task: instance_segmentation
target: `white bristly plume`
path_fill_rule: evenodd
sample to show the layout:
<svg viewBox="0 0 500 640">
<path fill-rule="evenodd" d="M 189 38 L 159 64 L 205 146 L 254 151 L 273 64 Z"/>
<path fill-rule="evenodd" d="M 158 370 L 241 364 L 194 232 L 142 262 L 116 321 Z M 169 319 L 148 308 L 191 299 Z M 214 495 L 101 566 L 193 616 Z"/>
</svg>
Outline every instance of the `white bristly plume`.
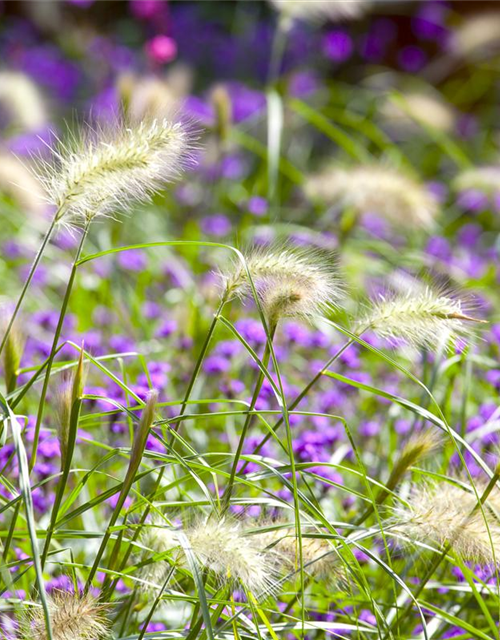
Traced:
<svg viewBox="0 0 500 640">
<path fill-rule="evenodd" d="M 61 144 L 55 152 L 57 162 L 53 164 L 44 163 L 39 174 L 50 200 L 57 208 L 59 222 L 66 224 L 85 224 L 97 217 L 108 216 L 117 211 L 128 211 L 135 203 L 146 201 L 166 183 L 176 178 L 191 159 L 191 135 L 183 124 L 165 120 L 148 120 L 129 127 L 118 123 L 106 130 L 94 131 L 89 128 L 68 144 Z"/>
<path fill-rule="evenodd" d="M 317 174 L 309 177 L 305 185 L 305 193 L 309 198 L 322 201 L 331 207 L 354 210 L 357 214 L 370 213 L 376 214 L 403 228 L 427 228 L 431 227 L 438 210 L 437 202 L 428 192 L 423 184 L 405 174 L 386 166 L 374 165 L 363 165 L 350 168 L 336 167 L 328 167 Z"/>
<path fill-rule="evenodd" d="M 428 543 L 444 547 L 448 544 L 463 560 L 487 564 L 500 561 L 500 527 L 497 520 L 492 514 L 486 500 L 482 512 L 477 505 L 476 495 L 450 483 L 441 482 L 436 484 L 425 484 L 414 488 L 408 502 L 410 506 L 397 509 L 395 519 L 395 531 L 407 537 L 411 541 Z M 479 497 L 485 488 L 478 488 Z"/>
<path fill-rule="evenodd" d="M 9 119 L 9 123 L 22 130 L 27 131 L 38 131 L 48 122 L 47 110 L 44 98 L 39 88 L 25 73 L 4 70 L 0 72 L 0 110 L 5 111 Z"/>
<path fill-rule="evenodd" d="M 462 191 L 472 189 L 478 190 L 483 192 L 490 196 L 492 196 L 500 192 L 500 165 L 492 165 L 488 166 L 476 167 L 470 169 L 466 169 L 457 176 L 454 181 L 454 186 L 458 191 Z"/>
<path fill-rule="evenodd" d="M 316 22 L 339 21 L 355 19 L 361 17 L 371 4 L 366 0 L 269 0 L 275 9 L 290 19 L 295 19 L 310 22 Z"/>
<path fill-rule="evenodd" d="M 218 521 L 211 519 L 201 521 L 185 533 L 195 556 L 201 565 L 214 573 L 222 583 L 227 582 L 234 582 L 240 585 L 256 597 L 267 595 L 272 592 L 276 585 L 276 571 L 274 558 L 270 555 L 263 552 L 253 536 L 247 535 L 239 522 L 225 518 Z"/>
<path fill-rule="evenodd" d="M 280 245 L 272 247 L 255 249 L 247 254 L 246 263 L 264 311 L 271 322 L 276 323 L 280 317 L 311 317 L 325 312 L 329 307 L 336 306 L 341 298 L 343 289 L 339 276 L 335 257 L 329 252 L 310 247 L 301 247 Z M 236 296 L 250 297 L 252 292 L 246 271 L 238 261 L 232 268 L 221 275 L 224 289 L 224 295 L 229 298 Z"/>
<path fill-rule="evenodd" d="M 490 12 L 473 14 L 458 27 L 452 34 L 449 46 L 451 51 L 455 54 L 465 58 L 478 59 L 486 57 L 492 53 L 498 52 L 500 48 L 500 12 Z"/>
<path fill-rule="evenodd" d="M 309 537 L 303 533 L 301 541 L 302 545 L 302 558 L 305 572 L 317 580 L 327 580 L 338 585 L 346 585 L 346 575 L 343 565 L 335 548 L 330 541 L 324 538 Z M 272 528 L 262 533 L 258 533 L 254 537 L 262 549 L 282 560 L 286 572 L 294 571 L 299 561 L 299 548 L 295 528 L 289 527 Z"/>
<path fill-rule="evenodd" d="M 390 293 L 379 298 L 373 305 L 371 310 L 363 319 L 358 322 L 358 326 L 367 327 L 382 338 L 403 340 L 414 347 L 421 347 L 437 350 L 448 347 L 451 343 L 462 342 L 471 334 L 471 324 L 484 322 L 468 315 L 467 310 L 461 300 L 451 297 L 445 293 L 427 286 L 411 287 L 404 293 Z"/>
<path fill-rule="evenodd" d="M 106 616 L 107 606 L 99 602 L 97 598 L 89 594 L 77 594 L 67 591 L 56 591 L 50 598 L 48 604 L 52 630 L 53 640 L 100 640 L 109 637 L 111 624 Z M 43 609 L 40 607 L 32 610 L 24 625 L 25 629 L 22 637 L 31 640 L 47 640 Z"/>
</svg>

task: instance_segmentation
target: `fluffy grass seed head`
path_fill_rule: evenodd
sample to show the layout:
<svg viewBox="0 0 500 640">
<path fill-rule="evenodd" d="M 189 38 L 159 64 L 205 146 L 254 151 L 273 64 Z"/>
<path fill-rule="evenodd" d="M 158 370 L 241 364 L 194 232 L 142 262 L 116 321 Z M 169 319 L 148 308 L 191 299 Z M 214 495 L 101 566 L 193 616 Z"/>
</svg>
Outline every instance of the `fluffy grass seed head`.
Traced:
<svg viewBox="0 0 500 640">
<path fill-rule="evenodd" d="M 438 450 L 442 444 L 441 438 L 437 432 L 431 429 L 426 429 L 410 437 L 405 445 L 396 461 L 386 486 L 392 490 L 411 467 L 427 458 Z"/>
<path fill-rule="evenodd" d="M 454 30 L 450 43 L 450 48 L 453 53 L 462 57 L 475 60 L 484 58 L 496 52 L 500 49 L 500 12 L 494 12 L 478 13 L 465 20 L 461 26 Z"/>
<path fill-rule="evenodd" d="M 311 317 L 323 313 L 330 307 L 337 306 L 342 296 L 342 289 L 335 257 L 329 252 L 315 248 L 278 245 L 273 247 L 260 248 L 249 251 L 245 257 L 247 266 L 261 304 L 271 325 L 275 325 L 281 317 Z M 236 297 L 250 297 L 252 292 L 247 273 L 239 261 L 232 264 L 232 269 L 221 275 L 225 296 L 229 298 Z"/>
<path fill-rule="evenodd" d="M 84 225 L 96 218 L 110 215 L 117 211 L 128 211 L 135 203 L 146 201 L 166 183 L 176 178 L 191 160 L 192 135 L 185 125 L 165 119 L 152 119 L 128 126 L 123 123 L 116 123 L 108 128 L 95 131 L 89 127 L 81 134 L 66 144 L 61 143 L 55 151 L 56 160 L 54 164 L 42 162 L 39 174 L 50 201 L 57 208 L 59 223 Z"/>
<path fill-rule="evenodd" d="M 350 168 L 330 167 L 311 177 L 306 181 L 305 192 L 309 198 L 321 200 L 329 205 L 344 209 L 353 209 L 357 214 L 374 213 L 386 219 L 392 224 L 406 228 L 431 228 L 438 209 L 437 203 L 421 183 L 411 177 L 388 167 L 363 165 Z"/>
<path fill-rule="evenodd" d="M 100 640 L 110 636 L 110 623 L 106 615 L 107 605 L 100 603 L 97 598 L 90 594 L 80 594 L 67 591 L 55 591 L 50 597 L 48 601 L 52 630 L 53 640 Z M 24 630 L 22 636 L 23 640 L 48 640 L 42 607 L 38 607 L 31 612 L 28 619 L 23 624 Z"/>
<path fill-rule="evenodd" d="M 331 21 L 339 21 L 356 19 L 362 16 L 368 8 L 370 3 L 366 0 L 270 0 L 273 7 L 285 17 L 291 20 L 299 20 L 316 23 Z"/>
<path fill-rule="evenodd" d="M 176 105 L 183 97 L 181 89 L 167 79 L 152 75 L 148 76 L 137 76 L 133 74 L 127 73 L 118 77 L 117 84 L 118 90 L 122 100 L 126 114 L 131 123 L 139 123 L 146 118 L 170 119 L 175 116 L 177 109 Z"/>
<path fill-rule="evenodd" d="M 489 509 L 487 500 L 483 508 L 484 515 L 478 507 L 475 494 L 452 484 L 442 482 L 434 484 L 425 484 L 414 487 L 406 508 L 402 507 L 397 509 L 395 519 L 396 526 L 395 531 L 407 537 L 410 541 L 434 544 L 443 547 L 450 545 L 463 560 L 487 564 L 500 561 L 500 525 Z M 477 493 L 481 496 L 480 488 Z"/>
<path fill-rule="evenodd" d="M 403 340 L 413 347 L 434 350 L 449 347 L 453 343 L 463 344 L 471 334 L 471 324 L 485 322 L 469 315 L 466 306 L 463 301 L 448 294 L 444 291 L 428 286 L 410 287 L 406 292 L 383 295 L 375 302 L 367 315 L 358 323 L 358 327 L 367 327 L 380 337 L 388 339 Z"/>
<path fill-rule="evenodd" d="M 26 75 L 20 72 L 0 70 L 0 111 L 4 111 L 12 125 L 24 131 L 39 131 L 46 125 L 48 118 L 45 101 L 38 86 Z"/>
<path fill-rule="evenodd" d="M 157 587 L 161 588 L 166 579 L 171 567 L 170 563 L 165 559 L 151 560 L 151 554 L 158 555 L 169 554 L 175 549 L 179 548 L 179 542 L 174 529 L 165 526 L 164 521 L 154 520 L 151 524 L 143 527 L 141 531 L 140 541 L 142 546 L 145 548 L 142 554 L 142 561 L 146 563 L 141 567 L 140 577 L 148 583 L 143 588 L 148 591 Z"/>
<path fill-rule="evenodd" d="M 24 213 L 33 214 L 42 214 L 46 208 L 46 196 L 39 182 L 33 174 L 32 170 L 13 154 L 2 151 L 0 151 L 0 192 L 15 201 Z"/>
<path fill-rule="evenodd" d="M 317 580 L 327 580 L 339 586 L 345 586 L 347 582 L 345 569 L 339 556 L 332 545 L 327 539 L 310 537 L 302 535 L 302 559 L 305 572 Z M 295 529 L 291 527 L 269 529 L 265 532 L 256 534 L 255 539 L 263 550 L 276 557 L 278 566 L 282 565 L 288 572 L 294 570 L 299 561 L 299 547 Z"/>
<path fill-rule="evenodd" d="M 465 170 L 458 175 L 454 181 L 454 186 L 456 190 L 461 191 L 472 189 L 482 191 L 491 197 L 500 192 L 500 165 L 492 165 L 490 166 L 477 167 Z"/>
<path fill-rule="evenodd" d="M 276 569 L 274 557 L 265 553 L 257 543 L 254 536 L 246 535 L 244 528 L 238 521 L 224 518 L 219 520 L 211 519 L 200 521 L 185 533 L 194 554 L 201 566 L 213 572 L 221 583 L 228 583 L 235 582 L 256 597 L 263 597 L 273 592 L 276 586 Z"/>
<path fill-rule="evenodd" d="M 405 94 L 397 99 L 390 97 L 382 107 L 382 114 L 390 126 L 407 129 L 414 134 L 418 129 L 418 124 L 446 132 L 452 131 L 456 122 L 456 116 L 453 110 L 442 98 L 438 93 L 424 92 L 411 92 Z"/>
</svg>

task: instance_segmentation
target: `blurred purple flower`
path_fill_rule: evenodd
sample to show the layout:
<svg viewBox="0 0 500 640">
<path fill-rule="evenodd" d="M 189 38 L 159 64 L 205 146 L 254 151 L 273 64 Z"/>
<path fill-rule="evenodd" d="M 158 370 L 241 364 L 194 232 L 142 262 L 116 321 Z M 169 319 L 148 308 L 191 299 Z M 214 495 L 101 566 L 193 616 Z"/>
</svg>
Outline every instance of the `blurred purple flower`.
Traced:
<svg viewBox="0 0 500 640">
<path fill-rule="evenodd" d="M 147 268 L 148 260 L 145 252 L 138 249 L 130 249 L 125 251 L 119 252 L 117 260 L 119 265 L 124 269 L 136 272 L 142 272 Z"/>
<path fill-rule="evenodd" d="M 247 208 L 248 212 L 255 216 L 260 217 L 265 216 L 268 211 L 268 202 L 265 198 L 258 196 L 253 196 L 248 200 L 247 204 Z"/>
<path fill-rule="evenodd" d="M 232 227 L 229 218 L 221 213 L 209 216 L 205 216 L 201 221 L 200 225 L 204 233 L 218 237 L 227 236 L 230 232 Z"/>
<path fill-rule="evenodd" d="M 146 52 L 151 61 L 160 65 L 169 63 L 177 57 L 177 44 L 173 39 L 165 35 L 157 35 L 147 42 L 146 47 Z"/>
<path fill-rule="evenodd" d="M 325 56 L 329 59 L 335 62 L 344 62 L 352 55 L 353 49 L 353 42 L 351 36 L 344 31 L 338 30 L 332 30 L 325 34 L 322 41 L 322 49 Z"/>
<path fill-rule="evenodd" d="M 427 54 L 419 47 L 410 45 L 402 48 L 398 55 L 398 61 L 401 68 L 405 71 L 411 73 L 416 73 L 422 69 L 427 60 Z"/>
</svg>

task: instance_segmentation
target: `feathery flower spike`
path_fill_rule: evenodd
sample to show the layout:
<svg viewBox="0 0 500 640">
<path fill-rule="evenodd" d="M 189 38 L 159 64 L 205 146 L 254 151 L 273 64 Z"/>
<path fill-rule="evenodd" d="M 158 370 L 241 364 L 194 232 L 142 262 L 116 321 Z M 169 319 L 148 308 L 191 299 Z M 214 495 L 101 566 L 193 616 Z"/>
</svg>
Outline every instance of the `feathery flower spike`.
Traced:
<svg viewBox="0 0 500 640">
<path fill-rule="evenodd" d="M 272 325 L 282 317 L 292 316 L 309 317 L 320 314 L 330 307 L 337 305 L 342 295 L 342 288 L 335 259 L 330 252 L 312 248 L 302 248 L 284 245 L 250 251 L 246 257 L 246 263 L 263 309 Z M 252 292 L 246 271 L 238 261 L 227 273 L 221 275 L 224 288 L 224 295 L 228 297 L 250 297 Z"/>
<path fill-rule="evenodd" d="M 312 22 L 322 22 L 355 19 L 361 17 L 369 6 L 368 0 L 337 0 L 333 1 L 317 0 L 270 0 L 273 7 L 283 15 L 291 20 L 297 19 Z"/>
<path fill-rule="evenodd" d="M 80 594 L 67 591 L 56 591 L 49 599 L 49 610 L 52 628 L 53 640 L 99 640 L 109 636 L 111 626 L 106 616 L 107 605 L 100 603 L 97 598 L 89 594 Z M 41 608 L 36 608 L 24 622 L 22 636 L 23 640 L 47 640 L 44 616 Z"/>
<path fill-rule="evenodd" d="M 496 194 L 500 189 L 500 165 L 493 165 L 489 166 L 483 166 L 465 170 L 458 175 L 454 181 L 454 187 L 459 191 L 472 189 L 476 189 L 485 193 L 490 197 Z"/>
<path fill-rule="evenodd" d="M 500 39 L 500 12 L 477 13 L 466 20 L 453 32 L 450 43 L 450 49 L 453 53 L 462 57 L 476 60 L 484 58 L 498 51 Z"/>
<path fill-rule="evenodd" d="M 164 554 L 174 549 L 179 547 L 179 542 L 176 536 L 175 530 L 165 526 L 165 522 L 158 520 L 154 520 L 151 524 L 144 527 L 141 532 L 140 542 L 148 551 L 144 550 L 142 560 L 146 562 L 152 551 L 155 555 Z M 171 566 L 166 560 L 156 560 L 143 565 L 140 576 L 142 579 L 159 587 L 164 583 Z M 152 585 L 146 585 L 144 590 L 149 591 L 152 587 Z"/>
<path fill-rule="evenodd" d="M 490 512 L 487 499 L 483 508 L 484 515 L 477 506 L 476 495 L 457 486 L 446 483 L 433 484 L 426 484 L 414 488 L 409 500 L 409 508 L 400 507 L 396 511 L 396 531 L 413 541 L 431 543 L 444 547 L 449 544 L 462 559 L 487 564 L 500 561 L 500 525 Z M 481 491 L 478 487 L 478 494 L 481 495 Z"/>
<path fill-rule="evenodd" d="M 256 598 L 271 594 L 276 585 L 276 568 L 274 559 L 268 554 L 264 553 L 253 536 L 247 535 L 239 522 L 225 518 L 220 520 L 208 519 L 200 522 L 185 533 L 195 556 L 201 565 L 216 574 L 221 582 L 235 582 L 251 592 Z"/>
<path fill-rule="evenodd" d="M 327 539 L 302 536 L 302 557 L 305 571 L 315 579 L 319 580 L 328 579 L 339 585 L 346 585 L 346 573 L 337 553 L 331 543 Z M 273 529 L 254 535 L 262 549 L 284 561 L 288 570 L 292 570 L 297 565 L 299 557 L 298 541 L 295 529 L 291 527 Z"/>
<path fill-rule="evenodd" d="M 122 123 L 117 123 L 108 129 L 95 132 L 89 128 L 78 137 L 67 144 L 61 144 L 55 152 L 57 163 L 41 163 L 39 175 L 51 202 L 57 209 L 57 220 L 64 224 L 85 224 L 98 217 L 108 216 L 117 210 L 124 211 L 130 210 L 134 203 L 146 201 L 166 183 L 176 178 L 191 159 L 190 153 L 192 136 L 182 123 L 163 120 L 144 120 L 139 124 L 128 127 Z"/>
<path fill-rule="evenodd" d="M 451 297 L 444 292 L 427 287 L 413 287 L 403 293 L 392 293 L 386 296 L 381 296 L 364 319 L 359 322 L 359 326 L 368 327 L 382 338 L 395 339 L 402 339 L 412 346 L 436 349 L 449 346 L 452 341 L 462 343 L 471 334 L 470 323 L 481 323 L 485 322 L 469 315 L 462 301 Z"/>
<path fill-rule="evenodd" d="M 356 214 L 373 213 L 385 218 L 392 224 L 414 228 L 429 228 L 432 224 L 438 209 L 436 201 L 419 182 L 409 176 L 388 167 L 363 165 L 351 168 L 329 167 L 308 179 L 305 186 L 305 194 L 312 199 L 318 199 L 332 206 L 336 206 L 342 209 L 352 209 Z"/>
<path fill-rule="evenodd" d="M 9 117 L 11 123 L 23 130 L 28 131 L 40 131 L 48 120 L 47 110 L 44 98 L 38 86 L 33 82 L 29 76 L 23 73 L 4 70 L 0 72 L 0 104 Z"/>
</svg>

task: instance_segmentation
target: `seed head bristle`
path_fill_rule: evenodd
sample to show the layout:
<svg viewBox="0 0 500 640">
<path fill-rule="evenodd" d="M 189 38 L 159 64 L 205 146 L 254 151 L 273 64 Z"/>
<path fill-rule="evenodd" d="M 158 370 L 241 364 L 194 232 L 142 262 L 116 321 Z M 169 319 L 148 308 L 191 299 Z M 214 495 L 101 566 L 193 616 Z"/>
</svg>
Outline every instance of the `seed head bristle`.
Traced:
<svg viewBox="0 0 500 640">
<path fill-rule="evenodd" d="M 88 593 L 80 594 L 67 591 L 55 591 L 50 597 L 48 601 L 52 632 L 54 640 L 99 640 L 109 636 L 111 626 L 106 614 L 108 606 L 99 602 L 97 598 Z M 43 609 L 40 607 L 33 610 L 24 624 L 23 640 L 47 640 L 47 636 Z"/>
<path fill-rule="evenodd" d="M 12 154 L 4 152 L 0 152 L 0 192 L 13 199 L 24 213 L 33 214 L 39 214 L 43 213 L 46 207 L 45 194 L 39 183 L 28 166 Z"/>
<path fill-rule="evenodd" d="M 498 191 L 500 180 L 500 166 L 491 165 L 489 166 L 477 167 L 463 171 L 454 179 L 454 187 L 459 191 L 473 189 L 481 191 L 491 196 L 495 195 Z"/>
<path fill-rule="evenodd" d="M 323 313 L 329 308 L 337 305 L 342 295 L 342 288 L 335 259 L 331 253 L 320 249 L 289 246 L 277 246 L 249 251 L 246 257 L 246 263 L 260 302 L 267 317 L 273 325 L 279 318 L 288 316 L 309 317 Z M 229 270 L 221 275 L 225 296 L 229 298 L 237 296 L 242 297 L 250 297 L 252 292 L 246 271 L 239 261 Z"/>
<path fill-rule="evenodd" d="M 143 121 L 137 125 L 128 125 L 119 122 L 105 130 L 94 131 L 89 127 L 67 144 L 61 144 L 55 151 L 57 163 L 40 163 L 39 177 L 45 187 L 49 200 L 57 209 L 59 223 L 82 225 L 98 217 L 108 216 L 117 211 L 127 211 L 137 202 L 145 202 L 166 183 L 177 177 L 192 158 L 190 153 L 192 137 L 187 127 L 178 122 L 152 119 Z"/>
<path fill-rule="evenodd" d="M 487 500 L 484 507 L 484 514 L 478 507 L 476 496 L 460 487 L 442 482 L 443 483 L 421 485 L 414 488 L 410 497 L 408 507 L 396 509 L 396 531 L 407 537 L 410 541 L 432 543 L 444 547 L 448 544 L 464 560 L 488 564 L 500 561 L 500 525 L 489 509 Z M 477 489 L 480 497 L 481 490 Z"/>
<path fill-rule="evenodd" d="M 408 470 L 408 469 L 429 456 L 438 450 L 442 443 L 440 436 L 433 430 L 427 429 L 411 437 L 405 445 L 396 461 L 387 484 L 388 489 L 392 490 Z"/>
<path fill-rule="evenodd" d="M 479 13 L 470 17 L 461 24 L 458 28 L 454 30 L 450 43 L 450 49 L 454 53 L 465 58 L 472 58 L 479 59 L 488 55 L 492 52 L 498 51 L 500 39 L 500 11 L 493 12 Z"/>
<path fill-rule="evenodd" d="M 45 101 L 38 86 L 25 73 L 3 70 L 0 73 L 0 105 L 7 115 L 13 125 L 25 131 L 40 131 L 48 121 L 48 116 Z"/>
<path fill-rule="evenodd" d="M 430 349 L 450 348 L 452 343 L 463 344 L 471 334 L 471 324 L 485 322 L 471 316 L 464 307 L 464 302 L 430 286 L 415 286 L 403 293 L 390 293 L 381 297 L 373 306 L 370 312 L 357 325 L 367 327 L 382 338 L 393 339 L 401 339 L 416 348 L 422 347 Z"/>
<path fill-rule="evenodd" d="M 304 534 L 301 539 L 302 547 L 302 557 L 304 569 L 309 575 L 318 580 L 326 579 L 342 586 L 346 584 L 346 575 L 344 567 L 337 553 L 332 545 L 327 539 L 310 537 Z M 263 550 L 277 557 L 288 571 L 292 570 L 298 565 L 299 557 L 299 547 L 295 529 L 291 527 L 279 527 L 260 533 L 254 536 Z"/>
<path fill-rule="evenodd" d="M 276 570 L 274 558 L 264 552 L 256 543 L 255 537 L 247 535 L 239 522 L 225 518 L 220 520 L 207 519 L 198 523 L 185 533 L 194 554 L 201 566 L 213 572 L 223 584 L 234 582 L 240 585 L 256 597 L 263 597 L 273 592 L 276 585 Z"/>
<path fill-rule="evenodd" d="M 147 563 L 152 551 L 155 555 L 168 553 L 179 547 L 179 541 L 173 528 L 166 527 L 164 522 L 159 520 L 154 520 L 151 525 L 144 526 L 141 532 L 140 542 L 148 551 L 144 550 L 142 556 L 142 560 L 147 562 L 142 566 L 140 577 L 147 582 L 152 584 L 145 585 L 144 589 L 148 591 L 155 586 L 160 588 L 165 581 L 170 570 L 170 563 L 165 560 L 155 560 Z"/>
<path fill-rule="evenodd" d="M 373 213 L 385 218 L 392 224 L 407 228 L 428 228 L 432 225 L 438 209 L 436 200 L 430 195 L 423 185 L 411 177 L 387 167 L 379 166 L 357 166 L 349 169 L 330 167 L 311 177 L 306 181 L 305 190 L 307 197 L 321 200 L 331 206 L 336 206 L 343 209 L 352 209 L 356 214 Z"/>
<path fill-rule="evenodd" d="M 447 132 L 453 131 L 456 121 L 456 115 L 450 105 L 444 102 L 440 94 L 428 92 L 411 92 L 397 98 L 391 97 L 383 104 L 381 111 L 388 125 L 409 130 L 413 133 L 418 131 L 418 124 Z"/>
<path fill-rule="evenodd" d="M 334 21 L 356 19 L 363 15 L 370 4 L 367 0 L 337 0 L 333 1 L 315 0 L 269 0 L 274 8 L 290 19 L 304 20 L 310 22 L 319 22 Z"/>
</svg>

